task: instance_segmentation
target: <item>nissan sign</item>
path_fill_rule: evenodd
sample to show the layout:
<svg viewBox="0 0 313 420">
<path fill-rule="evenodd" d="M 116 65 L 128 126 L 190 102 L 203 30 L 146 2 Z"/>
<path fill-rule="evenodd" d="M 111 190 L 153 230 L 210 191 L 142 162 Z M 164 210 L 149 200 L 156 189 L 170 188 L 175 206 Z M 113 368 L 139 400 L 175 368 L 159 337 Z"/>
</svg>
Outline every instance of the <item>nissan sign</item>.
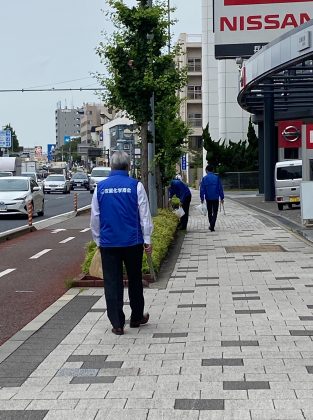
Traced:
<svg viewBox="0 0 313 420">
<path fill-rule="evenodd" d="M 290 120 L 286 121 L 282 121 L 278 122 L 278 148 L 297 148 L 301 147 L 301 135 L 302 121 L 296 120 Z"/>
<path fill-rule="evenodd" d="M 297 127 L 293 126 L 286 126 L 282 132 L 282 135 L 286 141 L 292 142 L 292 143 L 298 140 L 299 139 L 301 134 L 299 129 Z"/>
<path fill-rule="evenodd" d="M 232 58 L 241 57 L 248 58 L 269 42 L 286 32 L 297 27 L 313 18 L 313 0 L 214 0 L 214 21 L 215 43 L 215 58 Z"/>
</svg>

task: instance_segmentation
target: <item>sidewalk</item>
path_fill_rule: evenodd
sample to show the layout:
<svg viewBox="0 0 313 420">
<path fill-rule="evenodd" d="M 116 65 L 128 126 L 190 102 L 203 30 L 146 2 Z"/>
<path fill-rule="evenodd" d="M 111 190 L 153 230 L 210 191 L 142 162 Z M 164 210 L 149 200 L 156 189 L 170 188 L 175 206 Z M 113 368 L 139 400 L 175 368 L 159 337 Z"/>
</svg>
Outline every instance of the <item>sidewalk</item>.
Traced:
<svg viewBox="0 0 313 420">
<path fill-rule="evenodd" d="M 225 207 L 227 213 L 219 215 L 215 233 L 208 231 L 208 221 L 192 209 L 188 229 L 174 270 L 165 289 L 145 289 L 146 309 L 150 314 L 150 323 L 138 329 L 127 328 L 124 336 L 113 335 L 105 313 L 105 304 L 102 288 L 82 290 L 72 289 L 0 348 L 0 419 L 68 419 L 78 420 L 129 419 L 139 420 L 274 419 L 281 420 L 313 419 L 313 249 L 312 244 L 279 226 L 266 217 L 231 200 L 227 200 Z M 128 317 L 130 312 L 126 301 L 125 310 Z"/>
</svg>

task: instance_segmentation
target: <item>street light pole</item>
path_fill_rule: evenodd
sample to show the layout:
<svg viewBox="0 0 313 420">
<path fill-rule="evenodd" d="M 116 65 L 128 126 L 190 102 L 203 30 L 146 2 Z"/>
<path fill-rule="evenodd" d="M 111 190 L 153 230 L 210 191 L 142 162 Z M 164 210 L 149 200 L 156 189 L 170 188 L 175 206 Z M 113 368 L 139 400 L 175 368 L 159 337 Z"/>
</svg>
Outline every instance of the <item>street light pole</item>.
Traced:
<svg viewBox="0 0 313 420">
<path fill-rule="evenodd" d="M 154 93 L 153 91 L 150 100 L 151 116 L 151 120 L 149 123 L 149 129 L 151 136 L 151 142 L 148 143 L 148 183 L 149 197 L 150 209 L 152 216 L 157 215 L 157 194 L 156 187 L 155 164 L 155 117 L 154 106 L 155 100 Z M 148 6 L 152 8 L 152 0 L 148 0 Z M 152 41 L 153 36 L 149 37 Z"/>
</svg>

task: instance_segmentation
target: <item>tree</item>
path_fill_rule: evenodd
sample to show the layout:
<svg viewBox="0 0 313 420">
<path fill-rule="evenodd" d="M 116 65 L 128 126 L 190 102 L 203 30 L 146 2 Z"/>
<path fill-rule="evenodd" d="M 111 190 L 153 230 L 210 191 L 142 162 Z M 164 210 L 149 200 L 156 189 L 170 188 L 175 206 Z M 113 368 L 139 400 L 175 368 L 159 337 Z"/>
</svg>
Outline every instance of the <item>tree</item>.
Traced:
<svg viewBox="0 0 313 420">
<path fill-rule="evenodd" d="M 18 152 L 22 150 L 23 149 L 19 146 L 19 142 L 16 134 L 15 131 L 9 123 L 4 128 L 4 130 L 10 130 L 11 132 L 11 139 L 12 143 L 11 150 L 13 152 Z"/>
<path fill-rule="evenodd" d="M 115 26 L 116 30 L 108 42 L 101 42 L 96 50 L 101 62 L 105 64 L 110 76 L 97 75 L 98 80 L 106 89 L 103 99 L 106 104 L 118 109 L 125 110 L 136 122 L 140 129 L 140 134 L 142 145 L 141 176 L 146 189 L 148 185 L 148 142 L 152 140 L 148 130 L 148 124 L 152 117 L 151 98 L 154 93 L 156 118 L 156 149 L 161 155 L 166 153 L 169 160 L 172 150 L 178 146 L 183 141 L 182 134 L 184 130 L 180 121 L 171 111 L 170 106 L 174 101 L 174 96 L 186 83 L 186 70 L 176 68 L 174 64 L 174 58 L 177 53 L 177 48 L 172 49 L 171 53 L 161 54 L 168 41 L 168 34 L 167 5 L 160 3 L 150 8 L 148 0 L 137 0 L 137 7 L 128 7 L 120 0 L 107 0 L 107 4 L 116 10 L 109 15 Z M 171 122 L 171 126 L 166 126 L 165 121 Z M 165 140 L 165 133 L 172 135 Z M 174 134 L 175 129 L 179 129 L 178 133 Z M 161 115 L 167 118 L 162 120 Z M 178 106 L 174 106 L 175 111 Z"/>
<path fill-rule="evenodd" d="M 248 144 L 246 152 L 246 160 L 248 168 L 248 170 L 258 170 L 258 138 L 257 136 L 250 117 L 249 122 L 248 128 L 247 137 Z"/>
</svg>

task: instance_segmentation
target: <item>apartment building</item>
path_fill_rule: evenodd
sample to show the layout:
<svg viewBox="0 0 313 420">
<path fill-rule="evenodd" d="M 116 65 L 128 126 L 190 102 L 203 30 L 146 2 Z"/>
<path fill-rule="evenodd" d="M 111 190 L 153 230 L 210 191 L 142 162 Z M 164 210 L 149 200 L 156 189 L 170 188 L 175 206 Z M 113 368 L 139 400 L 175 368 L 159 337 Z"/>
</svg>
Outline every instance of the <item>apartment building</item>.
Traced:
<svg viewBox="0 0 313 420">
<path fill-rule="evenodd" d="M 196 160 L 199 160 L 199 154 L 202 153 L 202 38 L 200 34 L 195 35 L 184 33 L 179 34 L 178 42 L 181 47 L 181 53 L 177 60 L 179 66 L 187 68 L 188 81 L 187 84 L 180 93 L 180 98 L 183 99 L 181 105 L 180 114 L 183 121 L 187 122 L 191 130 L 188 139 L 188 151 L 182 160 L 180 169 L 183 173 L 186 180 L 191 184 L 198 178 Z M 202 166 L 200 171 L 202 174 Z"/>
<path fill-rule="evenodd" d="M 66 141 L 63 140 L 69 137 L 79 137 L 80 133 L 82 109 L 80 108 L 73 108 L 61 107 L 61 103 L 58 103 L 58 107 L 55 111 L 55 118 L 56 140 L 56 148 L 62 147 Z"/>
</svg>

